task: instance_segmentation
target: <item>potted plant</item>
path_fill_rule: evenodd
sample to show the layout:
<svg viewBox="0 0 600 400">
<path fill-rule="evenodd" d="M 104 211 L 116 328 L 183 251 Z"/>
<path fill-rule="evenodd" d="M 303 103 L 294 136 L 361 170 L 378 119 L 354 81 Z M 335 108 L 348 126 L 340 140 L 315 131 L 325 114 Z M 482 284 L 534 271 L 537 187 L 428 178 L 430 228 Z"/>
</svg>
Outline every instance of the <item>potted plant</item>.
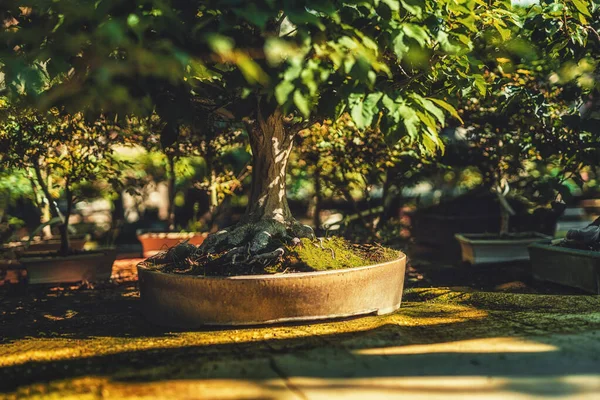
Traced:
<svg viewBox="0 0 600 400">
<path fill-rule="evenodd" d="M 201 129 L 217 137 L 236 128 L 245 131 L 253 154 L 251 187 L 246 212 L 236 226 L 213 233 L 199 246 L 181 245 L 139 266 L 141 301 L 146 316 L 158 323 L 189 327 L 207 324 L 250 324 L 391 312 L 399 307 L 404 277 L 405 256 L 376 246 L 356 247 L 338 239 L 315 239 L 312 229 L 294 220 L 286 199 L 286 168 L 296 135 L 316 122 L 348 112 L 358 129 L 380 129 L 391 143 L 420 144 L 431 153 L 441 145 L 437 130 L 455 110 L 447 101 L 460 89 L 474 87 L 483 79 L 476 61 L 468 56 L 473 37 L 483 32 L 498 36 L 513 16 L 509 2 L 494 6 L 473 1 L 465 3 L 427 1 L 417 4 L 405 2 L 363 2 L 359 6 L 331 1 L 293 3 L 276 1 L 257 4 L 240 2 L 171 4 L 168 10 L 107 6 L 95 23 L 100 29 L 91 29 L 80 4 L 75 11 L 61 7 L 62 23 L 55 30 L 33 29 L 29 18 L 12 14 L 21 33 L 32 31 L 32 35 L 7 35 L 11 45 L 24 44 L 7 51 L 6 58 L 15 59 L 15 52 L 29 54 L 26 43 L 42 34 L 46 52 L 31 54 L 31 60 L 53 54 L 52 62 L 65 61 L 78 79 L 75 90 L 55 92 L 49 99 L 76 108 L 93 93 L 93 106 L 139 114 L 152 99 L 168 134 L 201 121 Z M 69 57 L 80 54 L 82 49 L 55 47 L 67 36 L 83 35 L 89 44 L 74 64 Z M 44 9 L 28 8 L 28 14 L 47 19 L 49 4 Z M 18 77 L 8 70 L 6 81 L 11 82 Z M 119 68 L 110 68 L 119 54 Z M 113 28 L 122 34 L 110 39 Z M 72 88 L 68 75 L 65 86 Z"/>
<path fill-rule="evenodd" d="M 3 123 L 0 132 L 0 163 L 6 168 L 16 168 L 31 172 L 35 178 L 35 189 L 41 193 L 50 211 L 52 219 L 41 226 L 57 224 L 60 239 L 58 250 L 49 245 L 37 252 L 24 252 L 19 258 L 20 263 L 26 268 L 29 283 L 58 283 L 109 279 L 116 254 L 113 249 L 104 249 L 96 251 L 85 251 L 75 248 L 71 240 L 70 219 L 74 205 L 78 198 L 82 185 L 91 180 L 113 179 L 119 168 L 111 162 L 111 148 L 114 138 L 113 133 L 104 121 L 86 122 L 82 114 L 63 114 L 57 109 L 42 112 L 16 103 L 4 105 L 1 110 Z"/>
<path fill-rule="evenodd" d="M 553 15 L 556 11 L 550 3 L 533 6 L 525 18 L 521 32 L 535 38 L 529 49 L 530 57 L 534 53 L 543 63 L 514 55 L 498 58 L 498 72 L 506 78 L 501 90 L 505 96 L 501 97 L 503 104 L 491 105 L 492 116 L 488 111 L 482 114 L 487 117 L 487 132 L 496 129 L 496 134 L 490 133 L 496 145 L 491 147 L 497 154 L 496 159 L 501 171 L 520 170 L 526 173 L 512 174 L 517 181 L 529 182 L 523 189 L 529 199 L 543 198 L 544 193 L 552 197 L 556 191 L 565 199 L 570 195 L 566 183 L 584 184 L 584 167 L 597 165 L 599 155 L 597 99 L 597 88 L 593 83 L 597 78 L 597 73 L 591 65 L 597 63 L 597 23 L 600 10 L 597 5 L 584 4 L 579 7 L 573 4 L 561 5 L 561 12 L 569 22 L 551 34 L 547 28 L 555 22 Z M 556 270 L 544 261 L 534 259 L 540 254 L 540 246 L 533 244 L 531 253 L 535 276 L 542 277 L 541 270 L 547 271 Z M 562 265 L 574 275 L 579 264 Z M 554 264 L 559 260 L 555 251 L 546 258 L 555 258 Z M 508 181 L 504 174 L 496 174 L 500 181 Z M 480 112 L 483 106 L 470 107 Z M 480 123 L 476 128 L 480 130 L 486 126 Z M 588 25 L 587 18 L 595 21 L 592 25 Z M 573 63 L 573 58 L 578 61 L 577 68 Z M 564 210 L 564 205 L 559 205 L 560 210 Z M 546 174 L 539 174 L 541 168 Z M 559 44 L 553 41 L 558 38 Z"/>
<path fill-rule="evenodd" d="M 596 4 L 582 10 L 576 9 L 570 5 L 562 10 L 568 23 L 561 29 L 572 33 L 555 44 L 551 34 L 542 28 L 548 21 L 547 17 L 540 20 L 527 19 L 525 27 L 530 29 L 537 35 L 540 46 L 553 56 L 553 73 L 549 76 L 568 101 L 566 110 L 555 126 L 557 139 L 552 152 L 553 156 L 559 159 L 561 169 L 567 171 L 573 183 L 581 187 L 594 185 L 589 173 L 597 172 L 600 161 L 600 97 L 598 84 L 599 74 L 597 66 L 600 61 L 599 53 L 600 39 L 597 34 L 600 29 L 600 7 Z M 532 245 L 529 249 L 532 263 L 532 272 L 535 279 L 573 287 L 595 294 L 600 294 L 600 219 L 597 218 L 586 227 L 567 230 L 566 238 Z M 561 52 L 553 52 L 549 43 L 562 48 Z M 592 208 L 596 202 L 591 201 L 582 205 Z M 577 17 L 583 14 L 583 18 Z"/>
<path fill-rule="evenodd" d="M 477 233 L 467 232 L 455 234 L 462 250 L 462 260 L 474 264 L 509 262 L 529 259 L 528 246 L 541 240 L 548 240 L 555 231 L 556 221 L 565 207 L 554 202 L 552 208 L 539 208 L 556 198 L 556 192 L 568 197 L 568 191 L 564 184 L 572 175 L 566 168 L 556 171 L 558 159 L 554 156 L 561 152 L 562 147 L 568 148 L 571 144 L 564 142 L 557 148 L 562 136 L 556 126 L 566 109 L 562 95 L 547 78 L 554 67 L 553 63 L 540 64 L 537 59 L 531 60 L 526 55 L 513 52 L 510 43 L 494 54 L 495 59 L 490 62 L 492 68 L 486 78 L 491 84 L 492 97 L 463 99 L 461 110 L 463 118 L 469 127 L 462 139 L 454 143 L 447 156 L 450 162 L 477 167 L 482 177 L 484 187 L 496 196 L 499 233 Z M 484 43 L 480 51 L 489 55 L 488 43 Z M 525 210 L 517 211 L 515 205 L 521 206 Z M 534 213 L 526 212 L 537 207 Z"/>
</svg>

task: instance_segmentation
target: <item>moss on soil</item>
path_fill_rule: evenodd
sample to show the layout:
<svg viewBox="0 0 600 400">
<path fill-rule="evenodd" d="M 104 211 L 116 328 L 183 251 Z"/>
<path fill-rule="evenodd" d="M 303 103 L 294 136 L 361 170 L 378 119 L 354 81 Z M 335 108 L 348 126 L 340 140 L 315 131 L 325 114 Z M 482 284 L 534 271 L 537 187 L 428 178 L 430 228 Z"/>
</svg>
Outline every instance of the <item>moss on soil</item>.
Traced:
<svg viewBox="0 0 600 400">
<path fill-rule="evenodd" d="M 390 261 L 398 257 L 399 252 L 395 250 L 376 245 L 369 246 L 353 244 L 342 238 L 338 237 L 332 237 L 320 240 L 302 239 L 302 244 L 297 246 L 288 246 L 288 250 L 291 256 L 289 262 L 296 265 L 300 265 L 310 270 L 319 271 L 361 267 L 375 264 Z"/>
<path fill-rule="evenodd" d="M 172 248 L 167 252 L 154 257 L 147 260 L 147 267 L 164 272 L 206 276 L 224 276 L 274 274 L 334 270 L 360 267 L 390 261 L 398 257 L 400 253 L 395 250 L 376 245 L 362 245 L 354 244 L 341 237 L 324 238 L 313 239 L 303 238 L 298 244 L 287 244 L 281 243 L 281 248 L 285 249 L 284 255 L 267 261 L 263 264 L 259 262 L 250 264 L 243 261 L 226 264 L 219 262 L 226 253 L 202 258 L 188 255 L 193 249 L 188 244 Z"/>
</svg>

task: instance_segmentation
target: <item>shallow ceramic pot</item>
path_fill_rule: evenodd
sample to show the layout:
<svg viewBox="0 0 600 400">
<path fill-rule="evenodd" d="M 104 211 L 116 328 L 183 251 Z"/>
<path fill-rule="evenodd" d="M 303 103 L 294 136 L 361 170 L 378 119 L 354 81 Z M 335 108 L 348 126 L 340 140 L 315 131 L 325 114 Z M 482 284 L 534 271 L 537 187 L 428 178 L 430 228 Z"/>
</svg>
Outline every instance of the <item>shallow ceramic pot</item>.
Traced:
<svg viewBox="0 0 600 400">
<path fill-rule="evenodd" d="M 402 253 L 398 259 L 385 263 L 349 269 L 287 274 L 225 277 L 206 277 L 164 273 L 149 269 L 143 262 L 138 265 L 141 307 L 146 318 L 159 325 L 190 329 L 208 325 L 252 325 L 278 323 L 292 321 L 311 321 L 361 315 L 390 313 L 400 308 L 407 257 Z"/>
<path fill-rule="evenodd" d="M 113 264 L 116 257 L 116 253 L 115 249 L 110 248 L 86 252 L 80 254 L 65 256 L 60 256 L 48 254 L 37 254 L 20 258 L 19 260 L 27 272 L 27 280 L 29 284 L 47 284 L 70 283 L 84 281 L 90 281 L 90 282 L 110 279 Z"/>
<path fill-rule="evenodd" d="M 138 239 L 142 244 L 144 257 L 150 257 L 177 245 L 182 242 L 188 240 L 188 243 L 198 246 L 203 243 L 208 234 L 204 233 L 190 233 L 168 232 L 161 232 L 159 233 L 146 233 L 138 235 Z"/>
<path fill-rule="evenodd" d="M 473 265 L 492 263 L 499 263 L 529 260 L 528 246 L 533 243 L 551 239 L 549 236 L 536 232 L 522 233 L 500 238 L 499 235 L 489 234 L 460 234 L 454 235 L 460 244 L 462 253 L 462 261 L 467 262 Z"/>
<path fill-rule="evenodd" d="M 528 246 L 532 264 L 532 273 L 534 278 L 538 280 L 550 282 L 581 289 L 594 294 L 600 294 L 600 252 L 574 249 L 556 246 L 546 243 L 538 243 Z"/>
</svg>

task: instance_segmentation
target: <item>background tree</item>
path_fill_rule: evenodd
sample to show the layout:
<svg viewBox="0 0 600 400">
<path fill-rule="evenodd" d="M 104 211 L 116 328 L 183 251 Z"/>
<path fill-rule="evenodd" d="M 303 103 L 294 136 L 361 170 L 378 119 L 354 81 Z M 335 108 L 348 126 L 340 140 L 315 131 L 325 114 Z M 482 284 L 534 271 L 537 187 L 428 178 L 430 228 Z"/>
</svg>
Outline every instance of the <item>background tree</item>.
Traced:
<svg viewBox="0 0 600 400">
<path fill-rule="evenodd" d="M 87 183 L 104 179 L 114 184 L 118 182 L 118 173 L 119 167 L 112 158 L 112 147 L 119 135 L 108 127 L 105 121 L 98 121 L 92 124 L 87 123 L 81 114 L 69 115 L 60 114 L 55 108 L 46 112 L 42 112 L 14 105 L 0 108 L 0 116 L 3 122 L 0 128 L 0 165 L 4 168 L 14 168 L 30 172 L 35 178 L 35 184 L 49 208 L 53 219 L 60 220 L 59 229 L 61 240 L 60 254 L 65 255 L 70 252 L 69 235 L 69 219 L 73 211 L 73 207 Z M 59 198 L 64 200 L 65 207 L 61 210 L 57 202 Z"/>
</svg>

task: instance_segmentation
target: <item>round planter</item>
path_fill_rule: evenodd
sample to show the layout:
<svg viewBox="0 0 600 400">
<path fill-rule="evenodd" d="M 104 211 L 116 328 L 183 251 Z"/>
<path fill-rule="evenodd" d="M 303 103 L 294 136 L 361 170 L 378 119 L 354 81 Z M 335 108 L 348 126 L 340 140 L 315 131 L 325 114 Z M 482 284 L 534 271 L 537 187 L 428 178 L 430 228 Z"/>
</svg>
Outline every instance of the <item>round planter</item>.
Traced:
<svg viewBox="0 0 600 400">
<path fill-rule="evenodd" d="M 113 264 L 116 257 L 116 253 L 115 249 L 108 249 L 92 251 L 74 255 L 66 256 L 60 256 L 44 254 L 23 257 L 19 260 L 27 271 L 27 280 L 29 284 L 47 284 L 70 283 L 84 281 L 97 281 L 110 279 Z"/>
<path fill-rule="evenodd" d="M 518 261 L 524 261 L 529 259 L 528 246 L 534 243 L 551 239 L 549 236 L 536 232 L 514 234 L 502 238 L 498 235 L 488 234 L 458 234 L 455 236 L 460 244 L 462 252 L 462 261 L 467 262 L 473 265 L 492 263 L 500 263 Z"/>
<path fill-rule="evenodd" d="M 162 232 L 158 233 L 145 233 L 137 236 L 143 247 L 143 257 L 150 257 L 177 245 L 182 242 L 188 240 L 189 243 L 197 246 L 203 243 L 207 235 L 206 233 L 188 233 L 166 232 Z"/>
<path fill-rule="evenodd" d="M 139 284 L 142 310 L 147 319 L 159 325 L 191 329 L 207 325 L 252 325 L 278 323 L 292 321 L 309 321 L 362 315 L 390 313 L 400 308 L 407 257 L 403 253 L 397 260 L 369 266 L 348 269 L 302 273 L 224 277 L 209 277 L 171 274 L 150 270 L 142 263 L 138 264 Z"/>
<path fill-rule="evenodd" d="M 587 292 L 600 295 L 600 252 L 566 248 L 552 245 L 549 243 L 537 243 L 529 246 L 529 251 L 532 264 L 532 273 L 534 278 L 538 280 L 550 282 L 581 289 Z"/>
</svg>

